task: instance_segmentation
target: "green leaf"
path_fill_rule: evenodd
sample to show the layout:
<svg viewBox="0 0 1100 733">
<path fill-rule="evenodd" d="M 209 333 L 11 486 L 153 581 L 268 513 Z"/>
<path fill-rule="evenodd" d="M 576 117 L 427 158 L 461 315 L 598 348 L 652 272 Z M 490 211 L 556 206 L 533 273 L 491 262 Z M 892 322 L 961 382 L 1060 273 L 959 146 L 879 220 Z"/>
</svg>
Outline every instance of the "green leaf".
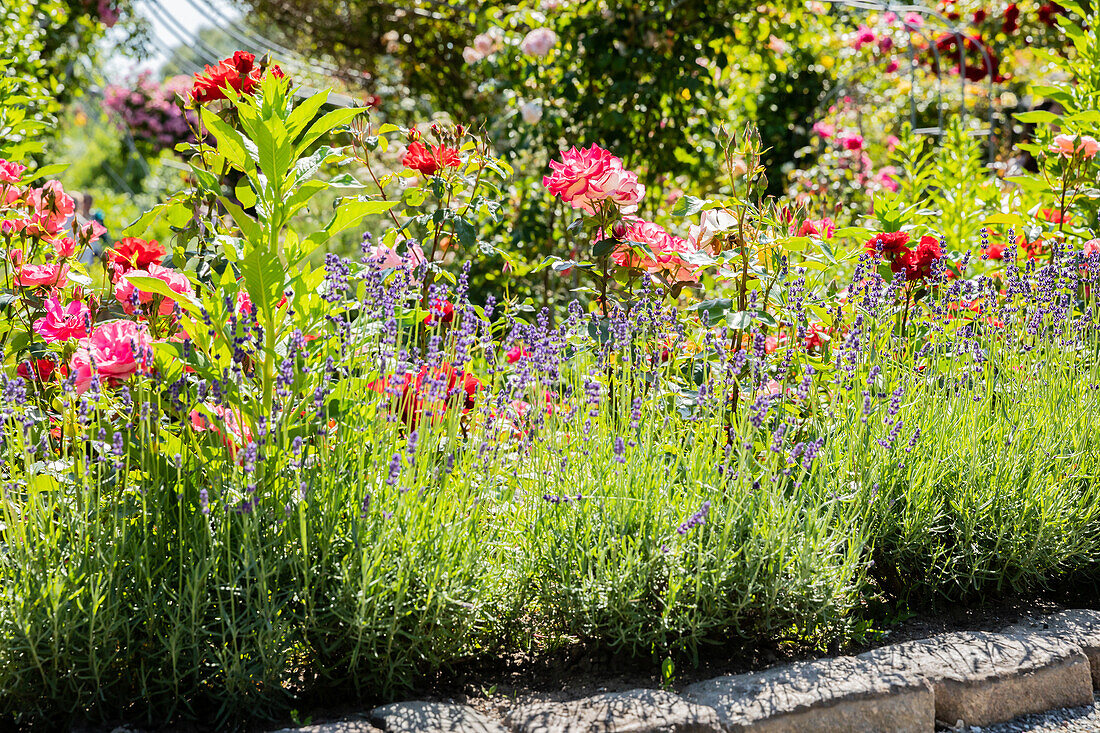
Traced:
<svg viewBox="0 0 1100 733">
<path fill-rule="evenodd" d="M 672 212 L 672 216 L 684 217 L 691 216 L 702 210 L 707 203 L 706 200 L 691 196 L 683 196 L 678 201 Z"/>
<path fill-rule="evenodd" d="M 604 238 L 604 239 L 597 241 L 593 246 L 592 256 L 596 258 L 600 258 L 609 255 L 614 249 L 618 243 L 618 240 L 611 238 Z"/>
<path fill-rule="evenodd" d="M 325 228 L 326 239 L 330 238 L 352 225 L 357 223 L 367 216 L 386 212 L 396 205 L 397 201 L 350 199 L 342 199 L 333 218 Z"/>
<path fill-rule="evenodd" d="M 728 312 L 734 307 L 734 301 L 729 298 L 719 298 L 715 299 L 705 300 L 687 307 L 685 310 L 703 312 L 707 313 L 709 321 L 712 324 L 725 317 Z"/>
<path fill-rule="evenodd" d="M 749 311 L 740 311 L 727 314 L 726 318 L 726 322 L 729 327 L 739 330 L 747 330 L 753 321 L 758 321 L 769 327 L 775 327 L 778 325 L 774 318 L 769 314 L 761 310 L 753 310 Z"/>
<path fill-rule="evenodd" d="M 230 213 L 234 221 L 242 231 L 244 238 L 255 245 L 259 243 L 263 238 L 261 228 L 257 221 L 250 216 L 238 205 L 227 197 L 223 196 L 218 196 L 219 200 Z"/>
<path fill-rule="evenodd" d="M 290 140 L 294 141 L 310 122 L 312 122 L 328 99 L 328 90 L 317 93 L 299 103 L 287 118 L 285 127 Z"/>
<path fill-rule="evenodd" d="M 181 308 L 191 311 L 198 311 L 201 305 L 195 298 L 185 294 L 181 294 L 171 290 L 166 282 L 156 277 L 128 274 L 124 276 L 139 291 L 163 296 L 180 304 Z"/>
<path fill-rule="evenodd" d="M 327 113 L 312 124 L 295 149 L 295 154 L 300 156 L 310 145 L 322 136 L 330 132 L 340 125 L 346 124 L 356 117 L 368 111 L 364 106 L 355 108 L 340 108 Z"/>
<path fill-rule="evenodd" d="M 23 186 L 45 178 L 56 177 L 56 175 L 66 170 L 70 164 L 58 164 L 52 164 L 43 166 L 34 171 L 32 175 L 23 181 Z"/>
<path fill-rule="evenodd" d="M 276 252 L 266 247 L 256 247 L 246 254 L 240 264 L 241 274 L 250 297 L 257 308 L 263 315 L 266 322 L 272 321 L 277 302 L 281 298 L 285 279 L 283 266 Z"/>
<path fill-rule="evenodd" d="M 1059 115 L 1046 110 L 1034 110 L 1020 113 L 1015 113 L 1014 116 L 1019 121 L 1030 124 L 1047 124 L 1055 122 L 1059 119 Z"/>
<path fill-rule="evenodd" d="M 227 124 L 219 117 L 204 107 L 200 107 L 200 114 L 203 124 L 215 137 L 217 151 L 222 155 L 233 165 L 239 169 L 246 172 L 252 169 L 252 164 L 242 137 L 238 132 Z"/>
</svg>

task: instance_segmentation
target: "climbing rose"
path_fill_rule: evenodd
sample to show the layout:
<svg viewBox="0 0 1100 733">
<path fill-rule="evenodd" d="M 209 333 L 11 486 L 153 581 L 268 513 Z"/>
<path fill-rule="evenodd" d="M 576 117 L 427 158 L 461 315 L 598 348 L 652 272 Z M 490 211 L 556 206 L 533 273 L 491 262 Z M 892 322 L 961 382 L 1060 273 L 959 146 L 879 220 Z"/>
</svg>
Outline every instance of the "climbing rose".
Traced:
<svg viewBox="0 0 1100 733">
<path fill-rule="evenodd" d="M 132 321 L 114 321 L 95 327 L 90 337 L 80 341 L 80 346 L 73 355 L 70 364 L 75 380 L 75 387 L 80 394 L 89 389 L 94 373 L 113 386 L 123 381 L 136 372 L 146 362 L 150 348 L 150 340 L 144 327 Z"/>
<path fill-rule="evenodd" d="M 48 342 L 65 341 L 74 338 L 84 338 L 87 334 L 87 329 L 90 322 L 90 313 L 88 308 L 81 300 L 74 300 L 67 306 L 63 308 L 57 295 L 53 295 L 44 302 L 46 316 L 36 321 L 33 326 L 34 330 Z"/>
<path fill-rule="evenodd" d="M 862 136 L 858 134 L 849 134 L 839 138 L 839 141 L 847 151 L 858 151 L 863 149 L 864 144 L 864 140 Z"/>
<path fill-rule="evenodd" d="M 520 109 L 521 116 L 525 123 L 533 125 L 539 122 L 542 118 L 543 112 L 542 102 L 539 100 L 528 100 L 521 104 Z"/>
<path fill-rule="evenodd" d="M 540 57 L 546 56 L 549 52 L 558 42 L 558 36 L 553 30 L 544 27 L 535 29 L 529 32 L 522 41 L 519 48 L 526 54 L 531 56 Z"/>
</svg>

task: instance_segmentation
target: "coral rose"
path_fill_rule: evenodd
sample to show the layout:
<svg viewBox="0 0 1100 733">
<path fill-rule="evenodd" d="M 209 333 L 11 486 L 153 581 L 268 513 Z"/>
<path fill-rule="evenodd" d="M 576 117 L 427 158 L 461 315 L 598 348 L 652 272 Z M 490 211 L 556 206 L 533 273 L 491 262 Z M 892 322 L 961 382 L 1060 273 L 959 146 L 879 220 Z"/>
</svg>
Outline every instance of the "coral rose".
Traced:
<svg viewBox="0 0 1100 733">
<path fill-rule="evenodd" d="M 42 264 L 38 265 L 22 265 L 16 273 L 15 278 L 15 284 L 24 287 L 63 287 L 67 281 L 68 265 L 54 264 Z"/>
<path fill-rule="evenodd" d="M 135 269 L 145 270 L 151 265 L 160 265 L 166 255 L 164 248 L 155 240 L 146 240 L 135 237 L 129 237 L 118 240 L 107 252 L 108 267 L 111 269 L 113 278 L 117 279 L 120 275 Z"/>
<path fill-rule="evenodd" d="M 561 161 L 550 161 L 551 175 L 543 177 L 543 186 L 574 208 L 582 209 L 589 214 L 595 213 L 595 204 L 608 198 L 626 207 L 625 214 L 633 211 L 644 192 L 635 174 L 624 169 L 621 159 L 593 143 L 588 149 L 572 148 L 561 153 Z"/>
</svg>

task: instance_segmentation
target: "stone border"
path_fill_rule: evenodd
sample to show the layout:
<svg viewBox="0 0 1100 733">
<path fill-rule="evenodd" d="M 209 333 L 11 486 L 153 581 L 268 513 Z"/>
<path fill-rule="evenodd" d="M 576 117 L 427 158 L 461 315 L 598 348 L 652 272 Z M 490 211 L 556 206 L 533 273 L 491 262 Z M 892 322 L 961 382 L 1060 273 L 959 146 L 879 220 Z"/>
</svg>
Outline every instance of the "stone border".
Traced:
<svg viewBox="0 0 1100 733">
<path fill-rule="evenodd" d="M 493 720 L 467 706 L 419 701 L 391 704 L 374 709 L 367 720 L 321 724 L 295 730 L 299 733 L 509 733 L 848 733 L 879 731 L 931 733 L 937 725 L 986 726 L 1038 711 L 1092 704 L 1094 686 L 1100 690 L 1100 611 L 1070 610 L 1030 623 L 1008 627 L 1000 632 L 955 632 L 879 648 L 864 654 L 790 664 L 748 674 L 726 676 L 689 685 L 678 694 L 663 690 L 638 689 L 617 693 L 608 693 L 569 702 L 542 702 L 515 707 L 501 720 Z"/>
</svg>

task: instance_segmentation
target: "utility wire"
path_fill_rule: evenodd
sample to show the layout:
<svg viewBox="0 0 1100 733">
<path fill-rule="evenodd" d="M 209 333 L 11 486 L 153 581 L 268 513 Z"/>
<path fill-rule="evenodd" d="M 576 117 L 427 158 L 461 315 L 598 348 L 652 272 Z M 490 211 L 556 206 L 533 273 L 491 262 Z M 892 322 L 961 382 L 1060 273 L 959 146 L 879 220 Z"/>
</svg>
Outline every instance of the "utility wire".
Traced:
<svg viewBox="0 0 1100 733">
<path fill-rule="evenodd" d="M 288 48 L 263 35 L 253 27 L 245 25 L 240 19 L 233 19 L 215 3 L 210 0 L 186 0 L 190 5 L 200 12 L 216 16 L 228 34 L 240 42 L 253 44 L 260 47 L 273 50 L 286 57 L 297 61 L 312 68 L 318 68 L 333 74 L 346 75 L 348 72 L 318 59 L 309 58 L 298 52 Z"/>
<path fill-rule="evenodd" d="M 180 57 L 185 66 L 184 71 L 192 74 L 202 72 L 204 65 L 202 57 L 196 53 L 192 47 L 193 39 L 188 38 L 187 34 L 172 24 L 173 19 L 166 20 L 162 15 L 160 8 L 153 2 L 145 3 L 146 8 L 157 22 L 157 25 L 161 25 L 174 40 L 164 45 L 170 48 L 174 47 L 176 52 Z M 160 38 L 155 24 L 154 33 Z M 192 59 L 198 60 L 198 65 Z"/>
</svg>

